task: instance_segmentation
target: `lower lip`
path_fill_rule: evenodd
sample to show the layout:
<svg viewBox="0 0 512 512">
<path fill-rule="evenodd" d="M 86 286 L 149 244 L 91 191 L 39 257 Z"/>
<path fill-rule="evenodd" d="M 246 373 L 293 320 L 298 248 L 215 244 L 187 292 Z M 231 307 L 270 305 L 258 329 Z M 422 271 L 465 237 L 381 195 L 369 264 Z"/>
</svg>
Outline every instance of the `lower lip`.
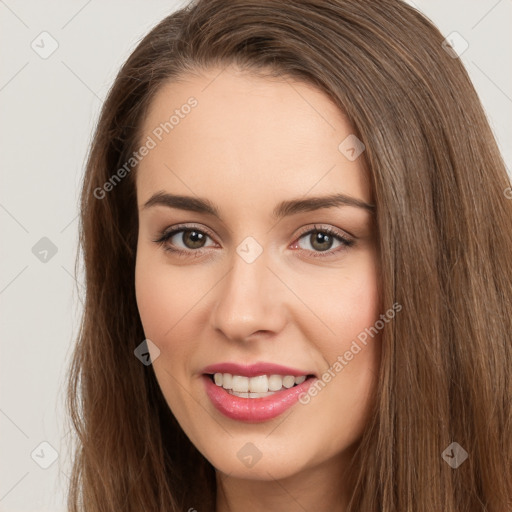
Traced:
<svg viewBox="0 0 512 512">
<path fill-rule="evenodd" d="M 301 394 L 306 392 L 316 378 L 308 378 L 302 383 L 291 388 L 277 392 L 269 396 L 258 398 L 245 398 L 236 396 L 229 393 L 222 387 L 215 384 L 209 376 L 203 375 L 203 379 L 206 387 L 206 392 L 214 406 L 223 414 L 229 418 L 240 421 L 252 423 L 260 423 L 277 417 L 283 413 L 297 402 Z"/>
</svg>

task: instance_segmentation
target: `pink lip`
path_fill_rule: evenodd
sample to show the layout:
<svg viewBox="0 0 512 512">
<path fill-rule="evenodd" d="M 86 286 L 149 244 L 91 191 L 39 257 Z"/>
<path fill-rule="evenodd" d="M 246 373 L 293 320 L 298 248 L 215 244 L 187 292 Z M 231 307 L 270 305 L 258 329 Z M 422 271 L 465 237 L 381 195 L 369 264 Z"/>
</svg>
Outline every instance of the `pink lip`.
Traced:
<svg viewBox="0 0 512 512">
<path fill-rule="evenodd" d="M 306 392 L 310 385 L 317 379 L 315 378 L 308 378 L 302 384 L 277 392 L 272 395 L 260 398 L 244 398 L 232 395 L 223 388 L 215 384 L 208 375 L 203 375 L 202 378 L 205 384 L 206 392 L 216 409 L 229 418 L 240 421 L 252 423 L 258 423 L 270 420 L 280 415 L 298 401 L 300 395 Z M 260 372 L 250 376 L 256 376 L 262 373 Z M 293 373 L 284 373 L 287 375 L 293 375 Z M 273 370 L 274 375 L 279 373 Z M 239 376 L 240 373 L 233 372 Z M 232 373 L 228 371 L 224 373 Z"/>
<path fill-rule="evenodd" d="M 285 376 L 287 375 L 294 376 L 310 375 L 314 373 L 271 363 L 262 362 L 249 365 L 243 365 L 229 362 L 225 362 L 208 366 L 202 370 L 202 374 L 228 373 L 236 375 L 251 377 L 262 375 L 280 375 Z"/>
</svg>

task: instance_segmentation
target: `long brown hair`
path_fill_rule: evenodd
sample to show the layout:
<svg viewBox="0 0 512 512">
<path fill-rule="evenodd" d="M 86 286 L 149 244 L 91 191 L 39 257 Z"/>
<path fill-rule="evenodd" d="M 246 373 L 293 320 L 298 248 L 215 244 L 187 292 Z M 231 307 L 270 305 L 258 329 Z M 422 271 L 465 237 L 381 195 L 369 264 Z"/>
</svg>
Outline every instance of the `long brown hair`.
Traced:
<svg viewBox="0 0 512 512">
<path fill-rule="evenodd" d="M 423 15 L 400 0 L 199 0 L 165 18 L 143 39 L 121 69 L 105 101 L 88 158 L 81 199 L 80 242 L 84 257 L 86 293 L 83 316 L 69 377 L 68 408 L 77 435 L 69 497 L 69 511 L 177 512 L 194 508 L 214 511 L 215 475 L 213 467 L 191 444 L 168 408 L 150 366 L 143 365 L 132 352 L 145 339 L 135 300 L 134 273 L 138 227 L 134 169 L 106 193 L 106 184 L 140 146 L 140 127 L 153 97 L 162 84 L 215 65 L 235 65 L 252 73 L 295 78 L 318 87 L 344 111 L 365 146 L 377 214 L 384 311 L 398 301 L 403 311 L 382 330 L 382 356 L 375 410 L 360 441 L 349 512 L 504 512 L 512 508 L 512 200 L 506 198 L 510 181 L 481 104 L 462 64 L 442 47 L 443 36 Z M 468 459 L 454 470 L 441 454 L 454 441 L 468 453 Z"/>
</svg>

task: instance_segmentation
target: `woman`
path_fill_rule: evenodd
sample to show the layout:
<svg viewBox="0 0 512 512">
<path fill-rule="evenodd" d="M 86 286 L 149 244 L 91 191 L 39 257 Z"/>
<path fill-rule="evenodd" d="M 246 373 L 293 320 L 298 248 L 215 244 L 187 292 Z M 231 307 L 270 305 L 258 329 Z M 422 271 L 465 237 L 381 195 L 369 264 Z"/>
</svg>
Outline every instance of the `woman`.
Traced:
<svg viewBox="0 0 512 512">
<path fill-rule="evenodd" d="M 119 73 L 102 110 L 88 162 L 82 194 L 81 236 L 87 291 L 82 325 L 70 374 L 69 407 L 78 438 L 69 499 L 70 511 L 280 510 L 502 512 L 512 507 L 511 393 L 512 271 L 512 203 L 509 198 L 510 181 L 476 93 L 461 63 L 443 43 L 443 36 L 420 13 L 398 0 L 246 1 L 200 0 L 166 18 L 143 39 Z"/>
</svg>

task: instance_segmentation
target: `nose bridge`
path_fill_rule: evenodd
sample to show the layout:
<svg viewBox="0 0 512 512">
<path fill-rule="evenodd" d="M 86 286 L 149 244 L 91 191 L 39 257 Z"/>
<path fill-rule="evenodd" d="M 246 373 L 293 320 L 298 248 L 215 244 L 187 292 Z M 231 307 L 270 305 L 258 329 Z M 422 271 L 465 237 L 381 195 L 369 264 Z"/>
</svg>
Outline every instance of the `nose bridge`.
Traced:
<svg viewBox="0 0 512 512">
<path fill-rule="evenodd" d="M 241 340 L 245 339 L 257 331 L 278 331 L 281 327 L 281 323 L 284 319 L 282 299 L 278 281 L 268 267 L 272 265 L 269 260 L 269 254 L 256 246 L 253 240 L 246 240 L 237 246 L 230 263 L 230 270 L 223 281 L 224 285 L 219 290 L 219 294 L 213 317 L 214 326 L 222 331 L 229 338 Z"/>
</svg>

